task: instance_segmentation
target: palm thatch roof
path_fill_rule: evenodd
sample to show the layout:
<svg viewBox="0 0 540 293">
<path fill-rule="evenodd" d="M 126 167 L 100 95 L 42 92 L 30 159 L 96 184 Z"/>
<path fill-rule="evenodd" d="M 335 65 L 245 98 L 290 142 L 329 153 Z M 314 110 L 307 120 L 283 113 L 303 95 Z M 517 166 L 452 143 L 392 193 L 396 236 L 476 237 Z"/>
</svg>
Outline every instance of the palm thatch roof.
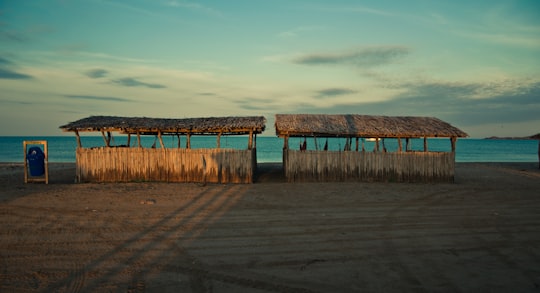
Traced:
<svg viewBox="0 0 540 293">
<path fill-rule="evenodd" d="M 108 131 L 117 131 L 122 133 L 131 134 L 135 133 L 153 135 L 158 133 L 167 134 L 213 134 L 234 135 L 247 134 L 251 133 L 258 134 L 264 132 L 266 120 L 264 116 L 240 117 L 224 117 L 190 118 L 177 119 L 163 118 L 131 117 L 103 116 L 91 116 L 67 124 L 59 127 L 66 132 L 85 132 Z"/>
<path fill-rule="evenodd" d="M 293 137 L 306 136 L 329 137 L 358 137 L 391 138 L 438 137 L 467 137 L 468 135 L 459 129 L 439 119 L 431 117 L 387 116 L 358 115 L 354 114 L 338 115 L 316 114 L 277 114 L 275 121 L 276 135 L 280 137 Z"/>
</svg>

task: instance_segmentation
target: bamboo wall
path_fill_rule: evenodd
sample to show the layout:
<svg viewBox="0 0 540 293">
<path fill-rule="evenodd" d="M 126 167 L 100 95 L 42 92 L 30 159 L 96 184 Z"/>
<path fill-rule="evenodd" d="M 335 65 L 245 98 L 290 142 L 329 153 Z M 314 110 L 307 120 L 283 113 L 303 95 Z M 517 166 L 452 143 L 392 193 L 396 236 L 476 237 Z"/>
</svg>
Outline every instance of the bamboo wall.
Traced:
<svg viewBox="0 0 540 293">
<path fill-rule="evenodd" d="M 256 167 L 256 150 L 213 149 L 133 148 L 117 147 L 119 148 L 103 147 L 99 148 L 76 148 L 76 181 L 81 182 L 118 182 L 141 181 L 230 183 L 252 183 L 254 171 Z"/>
<path fill-rule="evenodd" d="M 343 181 L 377 181 L 400 182 L 454 182 L 455 152 L 365 152 L 345 151 L 341 152 L 325 151 L 310 151 L 284 150 L 284 171 L 288 182 L 303 182 L 308 181 L 317 182 L 324 181 L 328 182 Z"/>
</svg>

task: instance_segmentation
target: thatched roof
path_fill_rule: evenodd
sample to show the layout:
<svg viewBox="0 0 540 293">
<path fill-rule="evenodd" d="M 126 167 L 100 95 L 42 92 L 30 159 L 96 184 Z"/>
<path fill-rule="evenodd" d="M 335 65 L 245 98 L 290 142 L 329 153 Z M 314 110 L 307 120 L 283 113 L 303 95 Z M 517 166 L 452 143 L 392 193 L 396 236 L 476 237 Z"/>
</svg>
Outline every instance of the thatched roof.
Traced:
<svg viewBox="0 0 540 293">
<path fill-rule="evenodd" d="M 465 132 L 439 119 L 431 117 L 387 116 L 355 115 L 357 114 L 337 115 L 313 114 L 277 114 L 275 121 L 276 135 L 280 137 L 308 136 L 329 137 L 353 137 L 394 138 L 398 137 L 403 138 L 426 137 L 464 137 L 468 136 Z"/>
<path fill-rule="evenodd" d="M 123 133 L 155 134 L 159 132 L 163 134 L 188 134 L 216 134 L 231 135 L 248 134 L 251 132 L 255 134 L 261 133 L 265 128 L 266 118 L 261 116 L 245 117 L 224 117 L 190 118 L 177 119 L 161 118 L 133 117 L 102 116 L 92 116 L 87 118 L 81 119 L 59 127 L 65 131 L 79 132 L 116 131 Z"/>
</svg>

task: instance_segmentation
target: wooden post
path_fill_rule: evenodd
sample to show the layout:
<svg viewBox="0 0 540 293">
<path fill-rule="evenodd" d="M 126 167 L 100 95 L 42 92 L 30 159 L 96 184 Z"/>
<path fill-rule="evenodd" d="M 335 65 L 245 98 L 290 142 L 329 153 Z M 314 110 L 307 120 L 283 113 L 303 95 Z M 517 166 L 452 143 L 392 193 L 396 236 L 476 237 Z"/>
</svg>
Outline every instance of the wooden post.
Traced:
<svg viewBox="0 0 540 293">
<path fill-rule="evenodd" d="M 427 152 L 428 150 L 428 148 L 427 137 L 424 137 L 424 152 Z"/>
<path fill-rule="evenodd" d="M 357 153 L 359 150 L 359 138 L 357 137 L 354 139 L 356 140 L 356 144 L 355 149 Z"/>
<path fill-rule="evenodd" d="M 253 145 L 253 130 L 250 130 L 249 134 L 248 149 L 249 150 L 251 150 Z"/>
<path fill-rule="evenodd" d="M 288 138 L 290 137 L 286 136 L 284 138 L 284 142 L 283 149 L 286 150 L 289 148 L 288 142 Z"/>
<path fill-rule="evenodd" d="M 313 139 L 314 137 L 315 150 L 319 151 L 317 150 L 319 150 L 316 137 L 314 134 Z"/>
<path fill-rule="evenodd" d="M 178 140 L 178 142 L 177 147 L 180 148 L 181 148 L 181 138 L 179 133 L 176 133 Z"/>
<path fill-rule="evenodd" d="M 409 145 L 410 141 L 410 138 L 407 137 L 406 140 L 406 145 L 405 150 L 406 152 L 410 151 L 410 143 Z"/>
<path fill-rule="evenodd" d="M 76 129 L 75 132 L 77 143 L 77 148 L 81 148 L 82 146 L 80 136 L 78 131 Z"/>
<path fill-rule="evenodd" d="M 538 147 L 538 151 L 539 165 L 539 170 L 540 168 L 540 139 L 537 141 L 539 142 Z"/>
<path fill-rule="evenodd" d="M 111 132 L 109 131 L 107 131 L 107 147 L 110 147 L 111 139 L 112 135 L 111 137 Z"/>
<path fill-rule="evenodd" d="M 398 152 L 402 152 L 402 145 L 401 138 L 398 137 L 397 140 L 398 138 Z"/>
<path fill-rule="evenodd" d="M 109 142 L 106 137 L 104 131 L 105 130 L 101 130 L 101 132 L 104 142 L 107 147 L 109 147 Z"/>
<path fill-rule="evenodd" d="M 220 149 L 220 139 L 222 134 L 221 130 L 218 134 L 216 144 L 216 148 L 219 149 Z"/>
<path fill-rule="evenodd" d="M 379 150 L 379 138 L 378 137 L 376 138 L 375 151 L 378 152 Z"/>
<path fill-rule="evenodd" d="M 128 147 L 130 147 L 131 141 L 131 133 L 128 133 L 127 144 Z"/>
<path fill-rule="evenodd" d="M 450 138 L 451 142 L 451 151 L 454 152 L 456 151 L 456 137 L 452 137 Z"/>
<path fill-rule="evenodd" d="M 362 152 L 365 152 L 365 140 L 366 139 L 362 138 Z"/>
<path fill-rule="evenodd" d="M 191 133 L 187 133 L 186 136 L 187 136 L 186 139 L 186 149 L 191 149 L 191 142 L 190 144 L 191 137 Z"/>
<path fill-rule="evenodd" d="M 138 147 L 140 148 L 142 147 L 141 142 L 140 133 L 138 129 L 137 131 L 137 135 Z"/>
<path fill-rule="evenodd" d="M 162 149 L 165 148 L 164 144 L 162 139 L 161 130 L 158 130 L 158 136 L 160 144 L 160 145 Z"/>
</svg>

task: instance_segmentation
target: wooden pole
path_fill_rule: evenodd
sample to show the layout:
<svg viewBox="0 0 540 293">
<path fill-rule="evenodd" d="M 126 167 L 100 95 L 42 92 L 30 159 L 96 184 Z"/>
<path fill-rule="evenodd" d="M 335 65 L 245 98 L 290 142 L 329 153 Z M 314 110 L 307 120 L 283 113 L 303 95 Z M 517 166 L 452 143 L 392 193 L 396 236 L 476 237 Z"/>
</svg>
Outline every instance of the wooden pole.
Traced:
<svg viewBox="0 0 540 293">
<path fill-rule="evenodd" d="M 82 147 L 81 140 L 79 133 L 76 129 L 75 132 L 77 143 L 77 148 L 81 148 Z"/>
<path fill-rule="evenodd" d="M 539 170 L 540 168 L 540 139 L 537 141 L 539 142 L 538 147 L 538 151 L 539 165 Z"/>
<path fill-rule="evenodd" d="M 252 150 L 253 142 L 253 130 L 250 130 L 249 137 L 248 146 L 248 150 Z"/>
<path fill-rule="evenodd" d="M 379 150 L 379 138 L 376 138 L 376 140 L 375 151 L 378 152 Z"/>
<path fill-rule="evenodd" d="M 191 142 L 190 144 L 191 137 L 191 133 L 187 133 L 186 142 L 186 149 L 190 149 L 191 147 Z"/>
<path fill-rule="evenodd" d="M 140 148 L 142 147 L 141 142 L 140 133 L 138 129 L 137 131 L 137 135 L 138 147 Z"/>
<path fill-rule="evenodd" d="M 428 150 L 428 148 L 427 137 L 424 137 L 424 152 L 427 152 Z"/>
<path fill-rule="evenodd" d="M 160 145 L 162 149 L 165 148 L 164 144 L 162 139 L 161 130 L 158 130 L 158 136 L 160 144 Z"/>
<path fill-rule="evenodd" d="M 286 150 L 289 148 L 288 142 L 288 138 L 290 137 L 286 136 L 284 138 L 284 142 L 283 149 Z"/>
<path fill-rule="evenodd" d="M 313 136 L 314 139 L 315 149 L 316 150 L 318 151 L 319 150 L 317 142 L 316 136 Z"/>
<path fill-rule="evenodd" d="M 177 147 L 180 148 L 181 148 L 181 141 L 180 134 L 179 133 L 175 134 L 177 135 L 178 141 Z"/>
<path fill-rule="evenodd" d="M 132 134 L 128 133 L 127 144 L 128 147 L 130 147 L 131 139 L 131 135 Z"/>
<path fill-rule="evenodd" d="M 452 137 L 450 138 L 451 142 L 451 151 L 454 152 L 456 151 L 456 137 Z"/>
<path fill-rule="evenodd" d="M 222 133 L 223 132 L 219 132 L 217 136 L 216 147 L 218 149 L 220 149 L 220 140 Z"/>
<path fill-rule="evenodd" d="M 106 137 L 105 134 L 104 130 L 101 130 L 102 137 L 106 146 L 109 147 L 109 142 Z"/>
<path fill-rule="evenodd" d="M 398 152 L 402 152 L 402 145 L 401 138 L 398 137 Z"/>
<path fill-rule="evenodd" d="M 357 137 L 354 139 L 356 140 L 356 144 L 355 149 L 357 153 L 359 150 L 359 138 Z"/>
<path fill-rule="evenodd" d="M 410 138 L 406 138 L 406 145 L 405 150 L 406 152 L 410 151 L 410 143 L 409 145 L 410 141 Z"/>
<path fill-rule="evenodd" d="M 111 138 L 112 136 L 110 131 L 107 131 L 107 147 L 110 147 Z"/>
</svg>

